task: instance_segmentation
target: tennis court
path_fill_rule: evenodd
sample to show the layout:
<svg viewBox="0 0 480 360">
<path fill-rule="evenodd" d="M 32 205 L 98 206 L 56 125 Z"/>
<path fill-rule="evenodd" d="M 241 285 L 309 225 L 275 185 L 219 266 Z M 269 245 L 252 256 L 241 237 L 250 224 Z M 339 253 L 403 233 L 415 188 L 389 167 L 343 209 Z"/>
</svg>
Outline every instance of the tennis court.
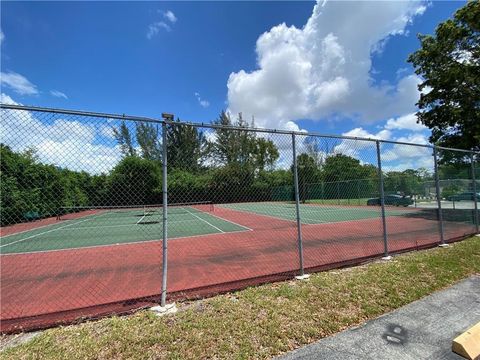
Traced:
<svg viewBox="0 0 480 360">
<path fill-rule="evenodd" d="M 37 252 L 153 241 L 162 239 L 163 226 L 162 221 L 162 206 L 147 206 L 123 207 L 106 207 L 64 208 L 61 214 L 53 224 L 35 227 L 29 230 L 2 236 L 0 244 L 1 254 Z M 283 202 L 252 202 L 215 205 L 211 203 L 193 204 L 177 204 L 168 207 L 168 238 L 171 239 L 245 231 L 252 229 L 234 221 L 215 215 L 215 207 L 233 210 L 238 214 L 238 221 L 241 222 L 243 213 L 265 216 L 281 220 L 296 222 L 296 210 L 294 204 Z M 340 206 L 312 204 L 300 204 L 302 224 L 322 224 L 379 218 L 379 208 L 362 206 Z M 411 208 L 404 209 L 386 209 L 386 216 L 401 216 L 418 210 Z"/>
<path fill-rule="evenodd" d="M 379 218 L 380 207 L 354 206 L 343 206 L 312 204 L 299 204 L 302 224 L 322 224 L 349 221 Z M 296 213 L 295 204 L 279 202 L 254 202 L 250 203 L 243 203 L 219 205 L 219 206 L 242 212 L 247 212 L 276 218 L 285 220 L 296 221 Z M 414 208 L 387 208 L 385 211 L 386 216 L 401 216 L 418 211 Z"/>
<path fill-rule="evenodd" d="M 2 254 L 33 252 L 89 247 L 152 241 L 162 239 L 162 206 L 123 207 L 113 207 L 65 208 L 54 224 L 42 226 L 26 231 L 1 237 L 0 248 Z M 215 215 L 213 204 L 209 203 L 202 204 L 185 204 L 168 206 L 168 235 L 170 239 L 206 235 L 219 234 L 232 232 L 247 231 L 249 228 L 221 218 Z"/>
</svg>

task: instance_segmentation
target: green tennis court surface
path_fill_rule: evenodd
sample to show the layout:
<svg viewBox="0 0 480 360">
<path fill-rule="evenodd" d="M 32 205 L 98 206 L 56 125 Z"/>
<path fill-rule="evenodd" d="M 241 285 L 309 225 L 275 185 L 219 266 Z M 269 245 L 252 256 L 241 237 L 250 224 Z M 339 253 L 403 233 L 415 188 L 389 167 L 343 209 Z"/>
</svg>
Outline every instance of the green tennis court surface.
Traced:
<svg viewBox="0 0 480 360">
<path fill-rule="evenodd" d="M 318 205 L 301 204 L 300 209 L 301 219 L 303 224 L 318 224 L 367 219 L 376 218 L 380 219 L 380 207 L 341 207 Z M 219 205 L 219 206 L 235 210 L 247 212 L 292 221 L 296 221 L 296 213 L 295 204 L 291 203 L 286 203 L 277 202 L 273 203 L 244 203 Z M 386 216 L 395 216 L 404 215 L 411 212 L 415 212 L 415 209 L 401 210 L 386 209 Z"/>
<path fill-rule="evenodd" d="M 96 213 L 83 216 L 77 214 L 76 220 L 65 216 L 66 220 L 60 220 L 53 224 L 23 232 L 2 237 L 0 241 L 0 254 L 33 252 L 86 247 L 157 240 L 162 239 L 162 214 L 160 210 L 153 213 L 147 213 L 142 209 L 125 211 L 118 211 L 100 210 Z M 193 207 L 183 207 L 169 210 L 168 223 L 168 235 L 169 239 L 175 238 L 243 231 L 250 229 L 220 218 L 210 211 L 203 211 Z"/>
</svg>

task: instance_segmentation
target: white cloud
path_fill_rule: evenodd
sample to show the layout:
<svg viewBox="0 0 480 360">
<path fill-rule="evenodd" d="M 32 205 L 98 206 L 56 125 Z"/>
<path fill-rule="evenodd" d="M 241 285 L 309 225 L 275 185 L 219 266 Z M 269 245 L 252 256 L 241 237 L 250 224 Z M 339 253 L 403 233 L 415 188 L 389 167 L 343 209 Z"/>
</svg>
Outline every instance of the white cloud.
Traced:
<svg viewBox="0 0 480 360">
<path fill-rule="evenodd" d="M 391 138 L 391 133 L 390 131 L 385 129 L 380 131 L 376 134 L 372 134 L 360 127 L 351 130 L 342 134 L 343 136 L 354 137 L 373 139 L 388 140 Z"/>
<path fill-rule="evenodd" d="M 121 157 L 120 151 L 113 141 L 99 142 L 97 135 L 104 132 L 104 126 L 98 124 L 98 121 L 92 122 L 65 119 L 60 117 L 51 118 L 45 117 L 41 119 L 36 113 L 25 111 L 2 109 L 2 116 L 5 121 L 0 122 L 0 132 L 2 136 L 1 142 L 8 145 L 15 151 L 23 151 L 28 148 L 35 148 L 41 162 L 79 171 L 83 170 L 93 174 L 109 171 L 117 164 Z M 2 93 L 0 102 L 8 104 L 19 104 L 10 97 Z"/>
<path fill-rule="evenodd" d="M 406 169 L 417 169 L 422 168 L 433 169 L 433 164 L 432 149 L 428 147 L 424 147 L 404 144 L 392 144 L 386 143 L 381 145 L 381 158 L 384 165 L 383 167 L 385 171 L 402 171 Z M 414 144 L 428 144 L 428 136 L 424 134 L 416 132 L 412 132 L 406 135 L 394 138 L 395 141 Z"/>
<path fill-rule="evenodd" d="M 68 96 L 64 93 L 60 91 L 56 90 L 51 90 L 50 93 L 52 96 L 60 98 L 68 99 Z"/>
<path fill-rule="evenodd" d="M 175 23 L 177 20 L 177 18 L 174 13 L 170 10 L 163 12 L 163 14 L 164 18 L 171 22 L 171 23 Z"/>
<path fill-rule="evenodd" d="M 272 28 L 258 38 L 256 45 L 258 69 L 251 72 L 242 70 L 230 74 L 227 85 L 229 110 L 233 113 L 243 112 L 247 116 L 253 114 L 260 126 L 280 128 L 293 127 L 289 121 L 300 119 L 318 119 L 334 114 L 354 117 L 364 121 L 373 121 L 414 111 L 419 94 L 417 87 L 420 80 L 416 75 L 409 75 L 402 78 L 395 84 L 383 83 L 379 85 L 373 84 L 369 73 L 372 68 L 371 53 L 390 37 L 404 33 L 406 27 L 416 15 L 422 14 L 426 7 L 420 2 L 360 2 L 318 2 L 304 27 L 300 29 L 283 23 Z"/>
<path fill-rule="evenodd" d="M 169 32 L 172 30 L 172 26 L 167 23 L 174 24 L 175 24 L 178 20 L 174 13 L 170 10 L 164 11 L 159 11 L 161 10 L 157 11 L 160 13 L 167 22 L 163 21 L 158 21 L 151 23 L 148 27 L 146 36 L 148 40 L 149 39 L 150 39 L 157 35 L 161 30 L 165 30 L 165 31 Z"/>
<path fill-rule="evenodd" d="M 204 108 L 206 108 L 210 105 L 209 101 L 206 100 L 201 98 L 200 94 L 197 92 L 194 93 L 194 94 L 197 99 L 199 104 Z"/>
<path fill-rule="evenodd" d="M 149 40 L 150 39 L 159 33 L 161 29 L 163 29 L 169 32 L 171 31 L 171 27 L 169 25 L 162 21 L 158 21 L 160 22 L 155 22 L 149 25 L 148 28 L 146 36 Z"/>
<path fill-rule="evenodd" d="M 21 105 L 21 104 L 16 102 L 9 96 L 3 93 L 1 93 L 0 102 L 5 104 L 14 105 Z"/>
<path fill-rule="evenodd" d="M 115 137 L 114 133 L 113 126 L 106 125 L 102 125 L 100 128 L 100 134 L 105 137 L 110 139 L 114 139 Z"/>
<path fill-rule="evenodd" d="M 39 93 L 35 85 L 33 84 L 24 76 L 14 72 L 0 72 L 0 82 L 2 86 L 5 86 L 11 89 L 15 92 L 21 95 L 36 95 Z"/>
<path fill-rule="evenodd" d="M 428 128 L 422 124 L 417 122 L 417 117 L 415 113 L 411 113 L 397 118 L 392 118 L 388 120 L 385 126 L 385 129 L 392 130 L 400 130 L 421 131 L 428 130 Z"/>
<path fill-rule="evenodd" d="M 416 117 L 414 113 L 387 120 L 383 126 L 379 128 L 378 132 L 372 133 L 361 127 L 355 128 L 342 134 L 343 136 L 386 140 L 412 144 L 419 144 L 424 145 L 429 144 L 428 138 L 430 133 L 425 126 L 416 123 Z M 381 143 L 381 157 L 386 171 L 411 169 L 415 169 L 432 166 L 432 150 L 427 147 L 421 147 L 412 145 L 385 143 Z M 343 140 L 339 145 L 335 146 L 335 152 L 358 158 L 365 156 L 365 150 L 375 150 L 375 143 L 358 140 Z"/>
<path fill-rule="evenodd" d="M 0 29 L 0 44 L 2 44 L 5 38 L 3 31 Z"/>
<path fill-rule="evenodd" d="M 346 155 L 357 158 L 359 158 L 362 150 L 370 149 L 374 149 L 375 145 L 373 142 L 364 140 L 358 140 L 346 139 L 341 141 L 338 145 L 334 147 L 334 153 L 337 154 L 338 153 Z M 368 139 L 389 140 L 392 135 L 391 131 L 385 129 L 381 130 L 375 134 L 373 134 L 362 128 L 358 127 L 351 130 L 342 134 L 344 136 L 362 138 Z"/>
</svg>

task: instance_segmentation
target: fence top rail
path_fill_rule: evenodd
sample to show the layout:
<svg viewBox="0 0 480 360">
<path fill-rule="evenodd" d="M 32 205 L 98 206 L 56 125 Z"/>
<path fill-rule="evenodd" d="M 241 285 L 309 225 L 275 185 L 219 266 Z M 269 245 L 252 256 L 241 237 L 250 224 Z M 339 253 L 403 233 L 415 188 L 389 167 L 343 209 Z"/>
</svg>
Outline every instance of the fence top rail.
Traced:
<svg viewBox="0 0 480 360">
<path fill-rule="evenodd" d="M 177 121 L 169 121 L 147 117 L 136 116 L 121 114 L 116 114 L 96 112 L 74 110 L 40 107 L 0 103 L 0 108 L 5 109 L 42 112 L 93 117 L 146 122 L 180 126 L 189 126 L 216 129 L 220 129 L 244 131 L 290 135 L 307 136 L 329 138 L 343 140 L 364 141 L 423 147 L 427 148 L 456 151 L 461 152 L 480 155 L 480 152 L 469 150 L 437 146 L 429 144 L 420 144 L 379 139 L 338 135 L 326 134 L 315 132 L 308 132 L 281 130 L 265 128 L 261 128 L 229 126 L 209 123 L 202 123 L 187 121 L 175 122 Z"/>
<path fill-rule="evenodd" d="M 43 112 L 70 115 L 88 116 L 90 117 L 105 118 L 123 120 L 127 120 L 147 122 L 163 123 L 162 120 L 145 117 L 134 116 L 122 114 L 115 114 L 95 112 L 63 109 L 59 109 L 39 107 L 19 105 L 8 104 L 0 103 L 0 108 L 7 109 L 28 111 Z"/>
</svg>

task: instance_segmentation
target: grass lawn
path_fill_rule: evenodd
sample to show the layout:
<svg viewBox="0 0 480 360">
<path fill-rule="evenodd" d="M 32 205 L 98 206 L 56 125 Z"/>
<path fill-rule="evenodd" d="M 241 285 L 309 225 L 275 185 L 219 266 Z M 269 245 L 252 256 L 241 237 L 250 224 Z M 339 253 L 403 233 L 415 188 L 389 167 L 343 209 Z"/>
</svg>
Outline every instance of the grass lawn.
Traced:
<svg viewBox="0 0 480 360">
<path fill-rule="evenodd" d="M 233 293 L 199 301 L 179 304 L 180 310 L 176 315 L 160 318 L 147 311 L 142 311 L 130 316 L 116 317 L 48 330 L 26 343 L 4 351 L 0 355 L 0 359 L 64 359 L 68 358 L 137 359 L 167 358 L 172 359 L 227 358 L 268 358 L 304 345 L 397 308 L 450 285 L 470 275 L 480 272 L 480 237 L 473 237 L 445 248 L 438 248 L 396 256 L 390 262 L 377 262 L 358 267 L 315 274 L 307 281 L 291 281 L 254 287 Z"/>
</svg>

